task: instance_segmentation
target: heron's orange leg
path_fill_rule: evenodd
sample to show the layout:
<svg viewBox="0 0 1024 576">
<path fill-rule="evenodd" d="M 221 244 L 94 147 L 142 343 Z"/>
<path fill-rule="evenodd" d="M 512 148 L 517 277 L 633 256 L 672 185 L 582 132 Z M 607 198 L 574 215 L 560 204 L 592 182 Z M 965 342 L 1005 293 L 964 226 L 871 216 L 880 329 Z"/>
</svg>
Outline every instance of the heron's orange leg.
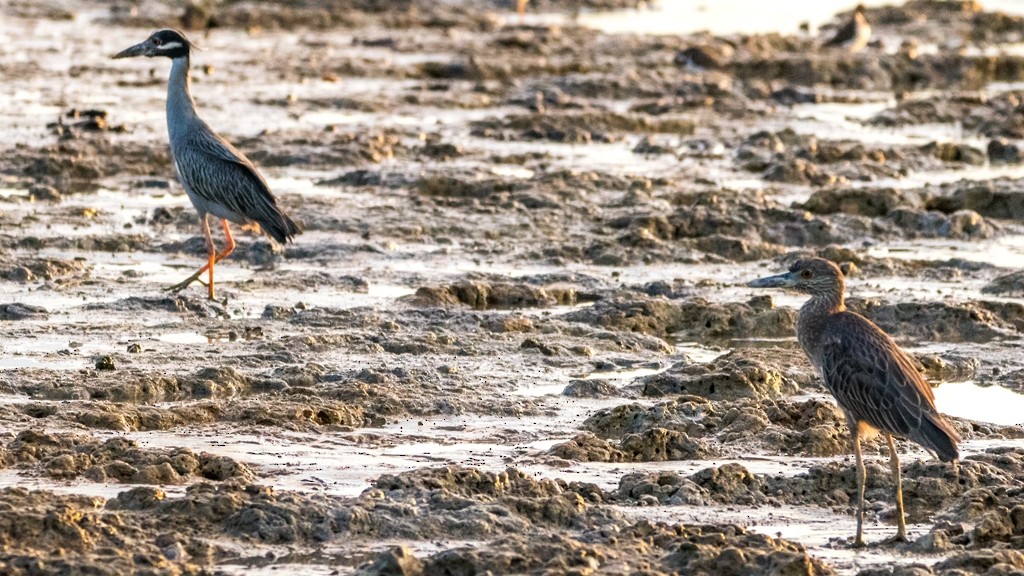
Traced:
<svg viewBox="0 0 1024 576">
<path fill-rule="evenodd" d="M 203 226 L 208 252 L 208 262 L 187 279 L 167 289 L 176 292 L 184 289 L 196 281 L 202 282 L 199 278 L 208 271 L 208 299 L 215 299 L 214 278 L 214 268 L 215 264 L 232 253 L 236 245 L 230 232 L 228 220 L 220 219 L 226 238 L 226 245 L 224 250 L 218 253 L 211 234 L 208 220 L 204 215 Z"/>
<path fill-rule="evenodd" d="M 529 0 L 517 0 L 517 13 L 521 18 L 525 13 L 526 6 Z"/>
<path fill-rule="evenodd" d="M 901 471 L 897 451 L 891 434 L 885 434 L 890 454 L 890 464 L 892 473 L 896 487 L 896 500 L 898 520 L 898 529 L 897 533 L 891 542 L 907 542 L 904 508 L 901 481 Z"/>
</svg>

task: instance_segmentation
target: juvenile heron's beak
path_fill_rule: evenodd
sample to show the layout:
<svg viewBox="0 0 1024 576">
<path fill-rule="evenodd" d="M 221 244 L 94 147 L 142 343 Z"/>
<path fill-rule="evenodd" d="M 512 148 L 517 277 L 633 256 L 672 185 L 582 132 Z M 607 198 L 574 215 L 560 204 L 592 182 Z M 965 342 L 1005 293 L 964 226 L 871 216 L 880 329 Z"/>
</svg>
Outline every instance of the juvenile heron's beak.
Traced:
<svg viewBox="0 0 1024 576">
<path fill-rule="evenodd" d="M 142 42 L 126 49 L 112 56 L 111 59 L 117 59 L 141 56 L 145 55 L 148 56 L 146 49 L 146 42 Z"/>
<path fill-rule="evenodd" d="M 755 288 L 784 288 L 791 287 L 794 283 L 794 276 L 791 272 L 777 275 L 760 278 L 748 282 L 747 286 Z"/>
</svg>

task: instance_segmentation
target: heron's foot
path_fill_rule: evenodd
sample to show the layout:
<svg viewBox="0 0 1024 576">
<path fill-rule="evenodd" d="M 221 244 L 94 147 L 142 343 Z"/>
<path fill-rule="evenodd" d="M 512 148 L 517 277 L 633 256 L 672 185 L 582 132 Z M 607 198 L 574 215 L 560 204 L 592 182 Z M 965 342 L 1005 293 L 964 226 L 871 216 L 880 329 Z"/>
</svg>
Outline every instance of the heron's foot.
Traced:
<svg viewBox="0 0 1024 576">
<path fill-rule="evenodd" d="M 897 534 L 882 541 L 881 544 L 888 546 L 902 543 L 906 543 L 909 541 L 905 533 L 906 532 L 898 532 Z"/>
<path fill-rule="evenodd" d="M 851 545 L 851 548 L 857 549 L 861 549 L 867 547 L 861 535 L 857 535 Z"/>
<path fill-rule="evenodd" d="M 167 288 L 166 291 L 171 292 L 180 292 L 192 284 L 197 282 L 204 286 L 208 285 L 199 277 L 206 273 L 206 271 L 202 270 L 192 275 L 181 282 Z"/>
</svg>

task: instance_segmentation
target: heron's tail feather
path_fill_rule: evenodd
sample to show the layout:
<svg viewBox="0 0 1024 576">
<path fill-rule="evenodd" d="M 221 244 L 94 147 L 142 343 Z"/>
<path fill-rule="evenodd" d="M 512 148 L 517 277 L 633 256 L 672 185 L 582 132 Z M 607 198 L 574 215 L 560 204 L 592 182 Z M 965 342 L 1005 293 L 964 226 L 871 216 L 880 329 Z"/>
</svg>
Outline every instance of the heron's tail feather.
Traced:
<svg viewBox="0 0 1024 576">
<path fill-rule="evenodd" d="M 925 417 L 917 439 L 923 446 L 932 451 L 944 462 L 950 462 L 959 459 L 959 452 L 957 444 L 961 439 L 959 435 L 948 420 L 940 414 L 933 414 Z"/>
<path fill-rule="evenodd" d="M 289 216 L 278 210 L 273 218 L 266 218 L 260 221 L 260 225 L 264 232 L 270 236 L 280 244 L 284 244 L 291 240 L 302 231 L 299 225 L 294 222 Z"/>
</svg>

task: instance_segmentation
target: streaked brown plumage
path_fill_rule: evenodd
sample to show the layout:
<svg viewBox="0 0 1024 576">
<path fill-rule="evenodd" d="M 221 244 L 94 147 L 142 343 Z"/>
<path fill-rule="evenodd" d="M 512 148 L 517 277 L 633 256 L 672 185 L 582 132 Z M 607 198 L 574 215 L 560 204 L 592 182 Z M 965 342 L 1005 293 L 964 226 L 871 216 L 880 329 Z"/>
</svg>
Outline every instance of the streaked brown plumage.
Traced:
<svg viewBox="0 0 1024 576">
<path fill-rule="evenodd" d="M 820 258 L 797 260 L 788 273 L 754 280 L 748 286 L 789 288 L 812 296 L 801 308 L 797 324 L 797 340 L 847 418 L 856 457 L 858 485 L 858 513 L 855 546 L 864 546 L 862 534 L 865 472 L 860 448 L 861 438 L 875 430 L 885 435 L 890 452 L 890 462 L 896 485 L 898 528 L 896 539 L 906 540 L 899 462 L 892 436 L 904 437 L 919 444 L 947 462 L 958 460 L 959 436 L 948 420 L 936 410 L 932 390 L 917 371 L 913 360 L 885 333 L 868 319 L 846 309 L 844 298 L 844 274 L 834 263 Z"/>
<path fill-rule="evenodd" d="M 837 31 L 835 35 L 824 44 L 825 47 L 838 47 L 843 48 L 852 53 L 860 51 L 867 46 L 871 36 L 871 28 L 864 14 L 866 8 L 862 5 L 858 5 L 855 9 L 852 18 L 841 28 Z"/>
</svg>

